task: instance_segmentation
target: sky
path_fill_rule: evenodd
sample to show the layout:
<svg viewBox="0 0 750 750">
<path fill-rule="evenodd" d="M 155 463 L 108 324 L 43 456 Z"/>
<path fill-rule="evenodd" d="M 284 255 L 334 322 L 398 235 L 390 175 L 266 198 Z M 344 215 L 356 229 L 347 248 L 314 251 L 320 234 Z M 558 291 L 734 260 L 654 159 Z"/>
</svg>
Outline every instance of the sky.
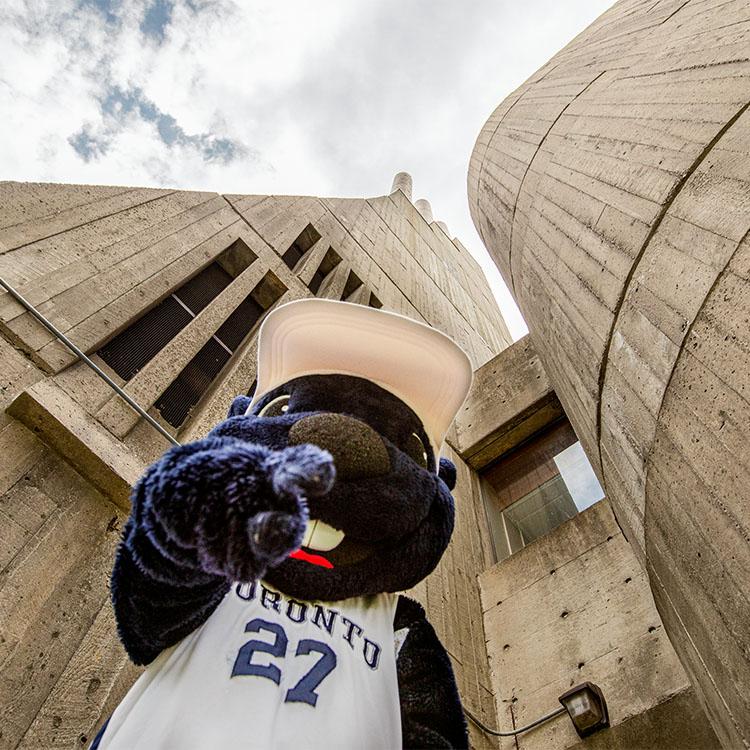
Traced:
<svg viewBox="0 0 750 750">
<path fill-rule="evenodd" d="M 526 332 L 525 324 L 473 226 L 468 209 L 466 174 L 475 139 L 494 107 L 611 4 L 611 0 L 251 0 L 1 0 L 0 15 L 0 179 L 178 188 L 238 193 L 368 197 L 388 194 L 394 174 L 404 169 L 414 176 L 414 199 L 428 198 L 436 220 L 443 220 L 481 263 L 515 340 Z"/>
</svg>

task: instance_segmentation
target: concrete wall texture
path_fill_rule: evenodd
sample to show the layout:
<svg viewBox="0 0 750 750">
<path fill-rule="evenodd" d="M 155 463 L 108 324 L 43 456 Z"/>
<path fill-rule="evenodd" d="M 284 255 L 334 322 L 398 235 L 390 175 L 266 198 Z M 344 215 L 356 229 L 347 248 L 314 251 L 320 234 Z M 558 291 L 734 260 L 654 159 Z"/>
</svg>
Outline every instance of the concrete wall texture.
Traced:
<svg viewBox="0 0 750 750">
<path fill-rule="evenodd" d="M 591 748 L 710 750 L 721 747 L 702 711 L 695 692 L 666 635 L 650 592 L 647 577 L 615 521 L 608 500 L 603 500 L 479 576 L 491 677 L 496 694 L 499 722 L 505 727 L 526 725 L 555 708 L 558 697 L 573 685 L 588 681 L 598 684 L 608 702 L 610 728 L 581 741 L 567 717 L 548 723 L 534 731 L 501 741 L 500 750 L 548 750 L 552 748 Z"/>
<path fill-rule="evenodd" d="M 499 105 L 483 128 L 472 155 L 469 174 L 470 205 L 475 224 L 520 305 L 541 361 L 601 480 L 622 529 L 648 573 L 653 594 L 671 640 L 699 692 L 722 744 L 728 747 L 750 746 L 750 513 L 748 509 L 750 414 L 750 235 L 750 6 L 743 0 L 620 0 Z"/>
<path fill-rule="evenodd" d="M 340 299 L 353 275 L 363 283 L 348 294 L 350 301 L 379 304 L 439 327 L 460 342 L 478 367 L 511 341 L 480 267 L 463 248 L 435 224 L 427 223 L 401 190 L 374 199 L 250 196 L 135 188 L 3 183 L 0 187 L 0 274 L 93 358 L 102 345 L 236 243 L 242 241 L 254 260 L 135 375 L 127 380 L 111 375 L 158 420 L 157 399 L 259 281 L 273 275 L 277 303 L 312 295 L 308 285 L 331 247 L 341 259 L 318 288 L 318 295 Z M 0 295 L 0 665 L 0 748 L 83 748 L 140 671 L 129 664 L 116 636 L 107 587 L 113 553 L 128 510 L 129 489 L 148 464 L 169 446 L 165 440 L 7 294 Z M 477 478 L 459 456 L 448 449 L 458 468 L 457 523 L 453 541 L 437 570 L 415 590 L 451 655 L 465 705 L 490 725 L 497 721 L 487 666 L 477 575 L 490 564 L 489 545 Z M 203 435 L 224 416 L 232 397 L 253 387 L 257 324 L 242 342 L 176 434 L 182 443 Z M 291 269 L 281 257 L 310 224 L 319 236 Z M 490 748 L 494 744 L 473 729 L 474 746 Z"/>
<path fill-rule="evenodd" d="M 565 716 L 520 735 L 499 740 L 500 750 L 548 750 L 585 747 L 634 749 L 707 750 L 720 747 L 689 679 L 666 634 L 649 587 L 647 575 L 615 520 L 606 498 L 479 574 L 491 684 L 497 707 L 498 723 L 503 730 L 526 725 L 555 708 L 559 696 L 573 686 L 588 680 L 600 686 L 608 703 L 610 728 L 582 741 Z M 529 335 L 507 348 L 476 371 L 470 395 L 454 425 L 454 444 L 463 459 L 480 472 L 499 457 L 517 455 L 514 451 L 565 417 Z M 538 466 L 529 460 L 526 469 L 531 477 Z"/>
</svg>

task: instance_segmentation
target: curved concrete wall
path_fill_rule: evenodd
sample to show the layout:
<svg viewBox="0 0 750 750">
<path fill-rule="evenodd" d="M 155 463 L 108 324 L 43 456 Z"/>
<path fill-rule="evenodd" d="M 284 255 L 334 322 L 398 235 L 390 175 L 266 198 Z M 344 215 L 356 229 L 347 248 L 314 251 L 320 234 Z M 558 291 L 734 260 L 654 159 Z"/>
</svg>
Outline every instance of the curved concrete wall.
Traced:
<svg viewBox="0 0 750 750">
<path fill-rule="evenodd" d="M 469 167 L 469 195 L 474 223 L 519 303 L 544 366 L 615 507 L 619 523 L 647 569 L 657 604 L 673 643 L 704 700 L 718 734 L 727 747 L 750 745 L 750 509 L 750 283 L 750 7 L 745 0 L 621 0 L 498 106 L 480 133 Z"/>
</svg>

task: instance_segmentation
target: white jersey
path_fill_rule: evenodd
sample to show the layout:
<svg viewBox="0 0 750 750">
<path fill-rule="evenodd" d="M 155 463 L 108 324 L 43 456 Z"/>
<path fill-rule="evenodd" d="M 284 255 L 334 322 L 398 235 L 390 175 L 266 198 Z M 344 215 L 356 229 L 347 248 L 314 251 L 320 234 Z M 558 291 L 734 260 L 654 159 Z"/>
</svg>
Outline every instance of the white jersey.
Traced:
<svg viewBox="0 0 750 750">
<path fill-rule="evenodd" d="M 390 594 L 353 598 L 334 603 L 306 602 L 291 599 L 265 584 L 235 584 L 206 622 L 179 643 L 163 652 L 146 670 L 113 713 L 100 744 L 100 750 L 182 750 L 220 748 L 401 748 L 401 725 L 393 624 L 398 595 Z"/>
</svg>

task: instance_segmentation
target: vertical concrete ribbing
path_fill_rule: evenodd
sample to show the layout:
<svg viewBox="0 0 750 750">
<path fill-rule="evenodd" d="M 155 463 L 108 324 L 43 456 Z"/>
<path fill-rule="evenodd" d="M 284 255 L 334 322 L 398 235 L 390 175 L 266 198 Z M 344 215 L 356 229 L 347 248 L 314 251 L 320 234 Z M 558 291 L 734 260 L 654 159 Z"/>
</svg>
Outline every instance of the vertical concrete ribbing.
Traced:
<svg viewBox="0 0 750 750">
<path fill-rule="evenodd" d="M 652 578 L 655 596 L 674 643 L 704 700 L 720 737 L 729 746 L 750 742 L 750 666 L 747 655 L 750 513 L 734 499 L 747 492 L 748 452 L 734 447 L 750 440 L 749 359 L 743 330 L 748 274 L 740 259 L 748 227 L 750 132 L 747 113 L 750 69 L 747 41 L 750 10 L 745 2 L 678 0 L 669 3 L 619 2 L 501 105 L 485 127 L 474 150 L 469 176 L 472 216 L 493 257 L 514 290 L 547 371 L 612 500 L 618 519 Z M 732 658 L 722 661 L 712 652 L 717 641 Z M 689 479 L 694 492 L 685 496 L 674 490 Z M 711 342 L 712 359 L 694 357 Z"/>
</svg>

